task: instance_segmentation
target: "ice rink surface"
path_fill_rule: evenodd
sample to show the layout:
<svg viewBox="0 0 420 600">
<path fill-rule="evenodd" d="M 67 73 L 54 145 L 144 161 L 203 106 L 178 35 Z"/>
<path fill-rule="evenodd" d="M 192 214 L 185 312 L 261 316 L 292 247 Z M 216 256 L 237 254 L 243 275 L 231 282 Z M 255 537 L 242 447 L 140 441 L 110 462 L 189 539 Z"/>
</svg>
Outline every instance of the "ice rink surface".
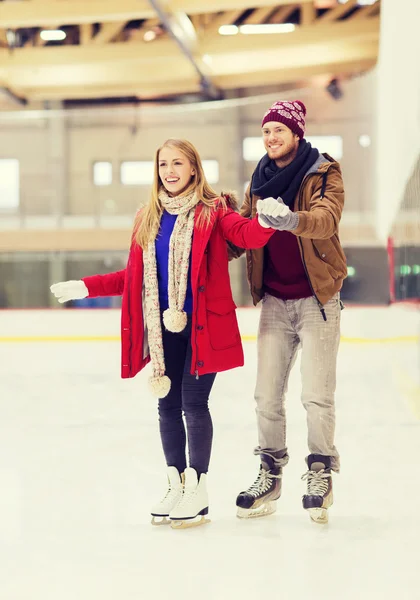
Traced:
<svg viewBox="0 0 420 600">
<path fill-rule="evenodd" d="M 254 481 L 259 464 L 252 451 L 257 439 L 253 396 L 256 368 L 256 343 L 245 341 L 246 367 L 218 375 L 211 400 L 215 434 L 209 481 L 211 525 L 181 532 L 150 525 L 150 507 L 166 491 L 165 466 L 159 440 L 155 403 L 146 386 L 149 370 L 129 382 L 119 379 L 120 347 L 116 341 L 60 341 L 60 336 L 118 335 L 118 311 L 0 311 L 0 600 L 240 600 L 274 598 L 289 600 L 420 600 L 420 394 L 418 336 L 420 328 L 419 313 L 410 308 L 346 309 L 342 314 L 343 340 L 339 354 L 336 440 L 342 462 L 342 473 L 334 477 L 334 502 L 327 527 L 313 524 L 301 507 L 306 449 L 305 413 L 300 403 L 299 364 L 293 370 L 287 401 L 290 461 L 283 478 L 283 492 L 276 515 L 246 522 L 235 518 L 235 495 Z M 253 338 L 259 311 L 246 309 L 239 312 L 242 333 Z M 28 336 L 52 336 L 56 341 L 16 341 Z"/>
</svg>

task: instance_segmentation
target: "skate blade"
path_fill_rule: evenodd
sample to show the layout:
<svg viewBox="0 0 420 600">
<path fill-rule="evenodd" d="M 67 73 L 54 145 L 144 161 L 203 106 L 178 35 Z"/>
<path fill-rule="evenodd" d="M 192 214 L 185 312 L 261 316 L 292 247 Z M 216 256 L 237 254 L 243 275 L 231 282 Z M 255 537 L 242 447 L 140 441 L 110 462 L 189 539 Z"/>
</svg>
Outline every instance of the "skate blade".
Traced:
<svg viewBox="0 0 420 600">
<path fill-rule="evenodd" d="M 201 526 L 210 523 L 211 521 L 203 515 L 198 521 L 193 519 L 189 520 L 171 520 L 171 525 L 172 529 L 179 530 L 192 528 Z"/>
<path fill-rule="evenodd" d="M 168 517 L 164 516 L 163 517 L 159 516 L 152 516 L 151 524 L 154 526 L 170 525 L 170 521 Z"/>
<path fill-rule="evenodd" d="M 246 509 L 238 507 L 237 513 L 237 517 L 242 519 L 257 518 L 261 517 L 268 516 L 276 512 L 276 503 L 277 502 L 273 501 L 268 503 L 263 504 L 257 508 L 253 509 Z"/>
<path fill-rule="evenodd" d="M 308 509 L 308 511 L 310 515 L 311 520 L 319 524 L 327 524 L 328 522 L 328 510 L 325 508 L 311 508 L 313 509 Z"/>
</svg>

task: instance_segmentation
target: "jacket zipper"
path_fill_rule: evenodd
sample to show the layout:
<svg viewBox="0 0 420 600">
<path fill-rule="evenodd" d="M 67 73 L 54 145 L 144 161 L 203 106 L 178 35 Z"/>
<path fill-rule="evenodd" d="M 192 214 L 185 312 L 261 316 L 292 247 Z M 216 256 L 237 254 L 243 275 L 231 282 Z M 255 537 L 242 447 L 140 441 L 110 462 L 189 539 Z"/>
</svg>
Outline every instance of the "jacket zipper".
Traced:
<svg viewBox="0 0 420 600">
<path fill-rule="evenodd" d="M 297 236 L 299 241 L 300 246 L 302 255 L 302 260 L 303 264 L 308 280 L 311 290 L 317 302 L 322 316 L 324 321 L 327 322 L 327 317 L 324 308 L 316 294 L 313 287 L 308 271 L 304 256 L 303 244 L 300 236 Z M 313 175 L 319 174 L 315 172 L 306 176 L 302 182 L 299 194 L 299 201 L 298 205 L 300 212 L 302 209 L 303 184 L 307 179 Z M 320 199 L 322 200 L 325 192 L 325 187 L 326 173 L 324 173 Z"/>
</svg>

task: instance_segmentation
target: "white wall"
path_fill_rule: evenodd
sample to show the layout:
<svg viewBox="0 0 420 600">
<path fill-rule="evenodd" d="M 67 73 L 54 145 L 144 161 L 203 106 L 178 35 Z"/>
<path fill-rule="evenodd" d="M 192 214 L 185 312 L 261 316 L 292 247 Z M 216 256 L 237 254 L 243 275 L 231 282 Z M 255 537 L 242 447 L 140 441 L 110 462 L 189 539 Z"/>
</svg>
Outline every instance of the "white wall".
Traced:
<svg viewBox="0 0 420 600">
<path fill-rule="evenodd" d="M 19 159 L 21 163 L 21 213 L 25 215 L 44 215 L 54 212 L 54 203 L 62 202 L 65 214 L 76 215 L 132 215 L 140 203 L 147 201 L 148 187 L 124 187 L 119 182 L 119 162 L 126 160 L 153 160 L 155 150 L 167 137 L 183 137 L 193 141 L 204 159 L 217 159 L 220 164 L 220 183 L 215 185 L 217 190 L 236 189 L 242 192 L 242 185 L 251 173 L 256 163 L 242 164 L 242 138 L 246 136 L 259 136 L 261 117 L 276 96 L 268 100 L 239 109 L 226 108 L 214 110 L 195 111 L 196 106 L 185 105 L 185 112 L 175 114 L 161 106 L 158 114 L 140 108 L 139 117 L 121 115 L 111 108 L 107 111 L 87 110 L 67 116 L 62 146 L 65 150 L 62 167 L 66 173 L 67 188 L 60 199 L 61 190 L 54 190 L 55 181 L 52 171 L 58 167 L 52 160 L 51 123 L 46 118 L 16 122 L 6 122 L 0 118 L 0 156 Z M 344 139 L 344 156 L 342 161 L 347 193 L 347 211 L 369 211 L 373 206 L 372 183 L 373 147 L 363 150 L 358 143 L 359 134 L 372 134 L 372 121 L 374 110 L 372 103 L 375 87 L 375 76 L 371 74 L 343 84 L 344 96 L 340 101 L 334 101 L 325 90 L 325 86 L 279 94 L 279 98 L 298 97 L 306 103 L 308 108 L 308 135 L 341 135 Z M 92 163 L 98 160 L 110 160 L 114 167 L 114 184 L 100 189 L 92 184 Z M 0 230 L 5 217 L 0 213 Z"/>
</svg>

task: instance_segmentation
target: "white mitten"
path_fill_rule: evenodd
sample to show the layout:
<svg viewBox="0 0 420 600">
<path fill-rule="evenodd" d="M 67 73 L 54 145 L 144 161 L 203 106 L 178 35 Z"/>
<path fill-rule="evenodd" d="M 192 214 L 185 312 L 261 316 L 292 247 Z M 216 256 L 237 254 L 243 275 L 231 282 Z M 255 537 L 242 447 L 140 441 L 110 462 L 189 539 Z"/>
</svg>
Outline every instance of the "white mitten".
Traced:
<svg viewBox="0 0 420 600">
<path fill-rule="evenodd" d="M 259 200 L 257 203 L 258 218 L 261 225 L 266 227 L 270 227 L 280 231 L 291 231 L 297 228 L 299 222 L 299 218 L 298 214 L 292 212 L 288 206 L 284 204 L 283 200 L 281 198 L 275 199 L 272 196 L 263 200 Z"/>
<path fill-rule="evenodd" d="M 86 298 L 89 294 L 88 290 L 85 284 L 82 280 L 71 280 L 71 281 L 56 283 L 58 284 L 53 284 L 50 288 L 51 291 L 58 300 L 59 303 L 63 303 L 72 300 L 81 299 Z"/>
<path fill-rule="evenodd" d="M 290 211 L 289 207 L 285 205 L 281 198 L 277 199 L 270 197 L 263 200 L 257 200 L 257 210 L 259 214 L 274 218 L 287 216 Z"/>
</svg>

